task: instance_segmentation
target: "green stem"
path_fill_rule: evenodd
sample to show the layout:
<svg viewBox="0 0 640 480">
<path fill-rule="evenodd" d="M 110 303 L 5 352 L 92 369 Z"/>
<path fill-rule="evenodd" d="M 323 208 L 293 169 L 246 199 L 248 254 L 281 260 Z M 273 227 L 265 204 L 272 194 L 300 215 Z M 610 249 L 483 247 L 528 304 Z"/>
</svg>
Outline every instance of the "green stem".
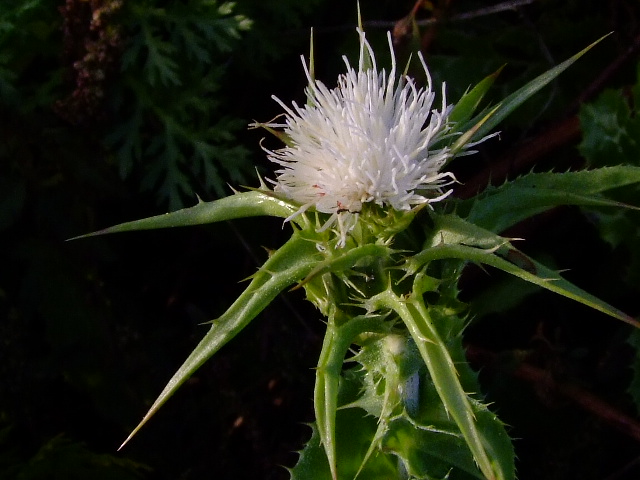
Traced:
<svg viewBox="0 0 640 480">
<path fill-rule="evenodd" d="M 340 327 L 336 325 L 336 314 L 330 314 L 316 373 L 316 381 L 314 393 L 314 405 L 317 425 L 321 441 L 324 447 L 333 480 L 337 480 L 336 438 L 335 433 L 335 427 L 340 377 L 346 353 L 356 337 L 365 332 L 381 332 L 380 316 L 359 316 L 350 319 Z"/>
<path fill-rule="evenodd" d="M 435 387 L 445 407 L 458 426 L 480 469 L 488 480 L 498 480 L 504 477 L 499 469 L 494 469 L 494 464 L 489 457 L 482 435 L 478 430 L 475 416 L 470 402 L 459 380 L 458 372 L 446 346 L 434 326 L 421 294 L 415 292 L 407 298 L 400 298 L 390 288 L 371 299 L 372 305 L 376 308 L 384 307 L 389 308 L 396 312 L 406 325 L 426 365 Z"/>
</svg>

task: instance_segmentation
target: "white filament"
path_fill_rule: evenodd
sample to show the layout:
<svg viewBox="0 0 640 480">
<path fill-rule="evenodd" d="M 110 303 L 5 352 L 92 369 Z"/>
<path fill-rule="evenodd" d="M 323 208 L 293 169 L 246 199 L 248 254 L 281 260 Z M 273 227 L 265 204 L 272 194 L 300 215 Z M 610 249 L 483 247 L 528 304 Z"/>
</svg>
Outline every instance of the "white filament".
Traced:
<svg viewBox="0 0 640 480">
<path fill-rule="evenodd" d="M 442 104 L 440 110 L 432 108 L 435 96 L 427 67 L 421 55 L 420 60 L 428 79 L 427 88 L 418 88 L 413 79 L 402 76 L 398 78 L 390 33 L 388 37 L 392 60 L 391 72 L 378 71 L 373 52 L 362 31 L 358 30 L 361 46 L 358 70 L 353 69 L 345 56 L 346 73 L 341 75 L 335 88 L 329 89 L 322 82 L 312 79 L 307 65 L 303 62 L 309 85 L 306 90 L 309 103 L 301 107 L 295 103 L 290 108 L 274 96 L 286 113 L 285 124 L 268 124 L 283 127 L 290 141 L 287 147 L 274 151 L 267 150 L 269 159 L 279 165 L 274 189 L 302 205 L 294 216 L 312 207 L 331 216 L 321 230 L 336 226 L 340 236 L 338 244 L 343 246 L 348 232 L 355 226 L 363 204 L 369 202 L 399 210 L 409 210 L 416 205 L 440 201 L 452 192 L 443 188 L 455 181 L 453 174 L 439 171 L 452 156 L 448 148 L 432 149 L 433 144 L 449 132 L 448 116 L 452 106 L 447 106 L 444 85 L 442 91 Z M 364 68 L 366 54 L 371 58 L 371 68 Z"/>
</svg>

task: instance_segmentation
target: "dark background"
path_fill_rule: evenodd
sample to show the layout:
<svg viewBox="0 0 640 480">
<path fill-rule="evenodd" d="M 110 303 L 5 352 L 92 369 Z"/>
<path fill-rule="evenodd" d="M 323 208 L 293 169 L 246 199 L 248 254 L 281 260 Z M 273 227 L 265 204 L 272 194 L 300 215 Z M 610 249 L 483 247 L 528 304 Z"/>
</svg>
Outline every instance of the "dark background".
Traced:
<svg viewBox="0 0 640 480">
<path fill-rule="evenodd" d="M 252 27 L 227 38 L 224 28 L 238 26 L 200 1 L 53 1 L 0 2 L 0 479 L 91 478 L 119 479 L 286 478 L 310 432 L 314 372 L 324 330 L 321 316 L 295 291 L 279 299 L 196 373 L 120 453 L 115 451 L 208 328 L 199 324 L 220 315 L 245 286 L 241 283 L 267 258 L 266 248 L 278 248 L 290 233 L 279 219 L 252 219 L 176 230 L 134 233 L 64 242 L 71 237 L 118 223 L 160 213 L 230 193 L 230 185 L 257 185 L 255 168 L 268 177 L 272 170 L 258 144 L 266 132 L 245 129 L 252 120 L 268 121 L 281 111 L 271 96 L 303 102 L 305 81 L 299 55 L 308 57 L 310 28 L 314 27 L 316 75 L 331 86 L 342 69 L 341 54 L 357 57 L 355 1 L 239 0 L 233 11 L 253 20 Z M 438 23 L 421 27 L 419 36 L 396 35 L 398 56 L 404 58 L 412 45 L 420 44 L 436 82 L 446 81 L 450 101 L 455 101 L 466 88 L 506 64 L 491 94 L 497 100 L 610 31 L 614 33 L 506 121 L 500 136 L 454 166 L 461 196 L 470 196 L 488 184 L 531 171 L 638 162 L 640 148 L 631 143 L 596 161 L 578 148 L 581 141 L 580 107 L 610 88 L 629 111 L 619 119 L 602 105 L 598 118 L 633 122 L 640 15 L 636 1 L 533 1 L 514 9 L 491 13 L 483 10 L 490 3 L 469 1 L 411 2 L 360 0 L 363 22 L 382 66 L 388 58 L 385 33 L 415 9 L 417 20 L 438 19 Z M 467 335 L 470 362 L 479 370 L 488 399 L 515 438 L 519 479 L 631 479 L 640 476 L 639 390 L 633 368 L 639 354 L 629 342 L 630 328 L 568 300 L 532 290 L 495 272 L 470 268 L 462 280 L 463 298 L 472 303 L 473 320 Z M 562 207 L 520 225 L 506 235 L 528 239 L 519 248 L 554 267 L 570 269 L 566 278 L 632 315 L 639 315 L 636 261 L 637 216 L 615 220 L 607 231 L 599 213 Z M 227 19 L 219 31 L 228 46 L 211 41 L 191 15 Z M 621 192 L 623 198 L 640 206 L 638 192 Z"/>
</svg>

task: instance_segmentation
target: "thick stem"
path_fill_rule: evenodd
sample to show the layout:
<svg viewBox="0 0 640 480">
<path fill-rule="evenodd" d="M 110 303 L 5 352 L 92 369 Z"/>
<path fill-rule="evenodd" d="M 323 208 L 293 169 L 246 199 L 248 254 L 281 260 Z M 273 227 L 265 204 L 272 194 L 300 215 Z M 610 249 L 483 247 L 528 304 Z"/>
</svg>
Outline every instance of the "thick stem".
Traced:
<svg viewBox="0 0 640 480">
<path fill-rule="evenodd" d="M 457 370 L 445 343 L 441 339 L 430 317 L 421 295 L 414 292 L 408 299 L 401 298 L 392 291 L 389 289 L 373 298 L 374 306 L 390 308 L 398 314 L 406 325 L 426 365 L 435 387 L 446 409 L 458 426 L 480 469 L 488 480 L 500 480 L 504 477 L 497 463 L 491 461 L 482 436 L 477 427 L 476 419 L 470 402 L 460 382 Z"/>
<path fill-rule="evenodd" d="M 346 353 L 356 337 L 365 332 L 382 332 L 380 317 L 374 316 L 360 316 L 350 319 L 341 326 L 337 326 L 335 311 L 329 318 L 316 373 L 316 382 L 314 392 L 314 405 L 317 425 L 321 440 L 326 454 L 333 479 L 337 480 L 336 435 L 335 437 L 337 404 L 339 389 L 340 376 Z"/>
</svg>

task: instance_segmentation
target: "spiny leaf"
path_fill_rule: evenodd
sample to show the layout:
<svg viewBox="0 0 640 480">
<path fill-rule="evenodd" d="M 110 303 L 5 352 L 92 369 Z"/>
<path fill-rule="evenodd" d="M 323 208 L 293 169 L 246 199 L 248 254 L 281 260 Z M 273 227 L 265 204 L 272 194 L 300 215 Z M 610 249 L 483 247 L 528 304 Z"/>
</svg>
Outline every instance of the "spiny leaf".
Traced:
<svg viewBox="0 0 640 480">
<path fill-rule="evenodd" d="M 554 79 L 608 35 L 605 35 L 588 46 L 562 63 L 540 75 L 501 101 L 489 119 L 486 119 L 474 135 L 473 141 L 480 140 L 495 129 L 504 119 L 524 102 Z M 479 121 L 482 117 L 482 113 L 478 119 Z"/>
<path fill-rule="evenodd" d="M 450 214 L 437 214 L 433 213 L 431 217 L 433 225 L 425 244 L 425 248 L 442 245 L 461 244 L 487 250 L 494 251 L 509 242 L 509 239 L 500 236 L 494 233 L 456 215 Z M 415 265 L 409 271 L 410 275 L 415 273 L 423 267 L 419 262 L 420 255 L 408 258 L 408 263 Z"/>
<path fill-rule="evenodd" d="M 200 202 L 194 206 L 165 214 L 123 223 L 91 233 L 75 237 L 70 240 L 106 234 L 133 231 L 189 226 L 218 222 L 232 219 L 266 215 L 284 218 L 288 217 L 297 211 L 297 207 L 287 201 L 280 198 L 271 192 L 260 190 L 247 191 L 209 202 Z"/>
<path fill-rule="evenodd" d="M 562 277 L 555 271 L 532 259 L 516 249 L 512 248 L 507 251 L 506 260 L 493 255 L 491 260 L 483 263 L 493 266 L 524 280 L 576 301 L 640 329 L 640 323 L 625 313 L 583 290 Z M 526 268 L 522 268 L 515 263 L 523 261 Z"/>
<path fill-rule="evenodd" d="M 626 90 L 606 90 L 593 102 L 582 106 L 579 116 L 584 138 L 578 148 L 590 166 L 600 166 L 616 164 L 640 165 L 640 78 L 632 88 L 633 98 L 629 97 Z M 600 232 L 601 237 L 613 247 L 627 249 L 629 256 L 624 275 L 625 281 L 630 285 L 640 285 L 640 248 L 637 240 L 640 230 L 640 214 L 629 210 L 621 210 L 607 211 L 603 209 L 589 209 L 588 215 Z M 636 186 L 616 192 L 616 198 L 625 202 L 640 205 L 640 188 Z"/>
<path fill-rule="evenodd" d="M 393 252 L 387 245 L 368 244 L 350 249 L 338 250 L 332 252 L 330 256 L 317 264 L 307 277 L 296 288 L 302 287 L 314 278 L 327 272 L 331 272 L 335 273 L 342 272 L 351 268 L 357 264 L 368 258 L 382 258 L 387 257 Z"/>
<path fill-rule="evenodd" d="M 383 309 L 393 310 L 403 320 L 421 355 L 440 399 L 461 433 L 463 438 L 482 474 L 489 480 L 505 480 L 514 478 L 513 453 L 507 448 L 496 449 L 485 437 L 480 429 L 475 416 L 471 401 L 461 384 L 455 364 L 452 359 L 447 345 L 440 336 L 432 321 L 429 311 L 425 305 L 421 294 L 414 294 L 407 298 L 398 297 L 392 290 L 389 289 L 372 298 L 369 303 L 372 310 Z"/>
<path fill-rule="evenodd" d="M 559 190 L 576 191 L 585 194 L 593 194 L 620 187 L 640 182 L 640 167 L 619 165 L 594 169 L 560 173 L 547 172 L 543 173 L 533 173 L 519 177 L 510 183 L 523 187 L 538 188 L 545 188 Z"/>
<path fill-rule="evenodd" d="M 454 156 L 458 154 L 465 146 L 471 146 L 471 141 L 476 135 L 476 134 L 481 128 L 492 116 L 499 108 L 499 106 L 496 106 L 481 118 L 476 124 L 472 126 L 466 131 L 454 142 L 451 147 L 451 154 Z M 495 134 L 487 136 L 494 136 Z"/>
<path fill-rule="evenodd" d="M 634 103 L 640 100 L 637 94 L 639 81 L 634 88 L 635 95 L 633 100 L 629 99 L 625 92 L 618 90 L 605 90 L 594 102 L 583 105 L 579 113 L 580 124 L 583 133 L 582 140 L 578 148 L 582 155 L 592 167 L 609 165 L 613 162 L 636 165 L 640 164 L 640 118 L 638 114 L 639 103 Z"/>
<path fill-rule="evenodd" d="M 295 232 L 291 239 L 271 255 L 246 289 L 221 317 L 213 321 L 209 331 L 170 380 L 142 420 L 122 444 L 121 449 L 199 367 L 246 326 L 254 318 L 281 292 L 292 284 L 301 280 L 309 271 L 317 260 L 317 250 L 314 243 L 305 240 Z"/>
<path fill-rule="evenodd" d="M 504 67 L 501 68 L 484 78 L 470 90 L 466 92 L 455 105 L 449 115 L 449 121 L 457 124 L 456 127 L 459 131 L 458 124 L 463 132 L 465 130 L 464 126 L 479 106 L 486 93 L 493 84 Z"/>
<path fill-rule="evenodd" d="M 639 328 L 640 324 L 628 315 L 576 286 L 562 277 L 556 272 L 535 261 L 513 247 L 508 240 L 454 215 L 433 215 L 433 216 L 435 226 L 431 242 L 423 251 L 407 259 L 404 267 L 408 275 L 413 275 L 430 262 L 447 258 L 455 258 L 477 263 L 490 265 L 553 292 L 574 300 Z"/>
<path fill-rule="evenodd" d="M 581 289 L 562 277 L 556 272 L 537 262 L 513 247 L 509 247 L 505 252 L 506 257 L 513 261 L 495 255 L 493 250 L 484 250 L 463 245 L 440 245 L 423 251 L 414 257 L 415 262 L 427 263 L 431 261 L 449 258 L 456 258 L 476 263 L 489 265 L 504 271 L 524 280 L 588 306 L 640 329 L 640 323 L 625 313 Z M 519 262 L 524 268 L 511 261 Z"/>
<path fill-rule="evenodd" d="M 525 219 L 560 205 L 601 206 L 638 209 L 637 207 L 606 199 L 599 194 L 608 190 L 628 185 L 640 183 L 640 167 L 628 166 L 615 166 L 591 170 L 560 173 L 532 173 L 505 183 L 498 187 L 492 187 L 473 199 L 458 202 L 460 212 L 468 211 L 466 217 L 468 221 L 491 231 L 501 232 Z"/>
<path fill-rule="evenodd" d="M 471 479 L 472 478 L 484 480 L 485 476 L 478 470 L 468 450 L 453 421 L 446 422 L 441 419 L 437 422 L 423 426 L 415 423 L 405 416 L 401 416 L 394 419 L 390 424 L 384 439 L 384 448 L 396 454 L 404 463 L 411 478 L 418 478 L 443 479 L 449 478 L 448 473 L 454 468 L 456 473 L 455 478 Z M 442 412 L 443 418 L 447 418 L 446 412 Z M 436 397 L 433 401 L 439 403 Z"/>
<path fill-rule="evenodd" d="M 337 461 L 341 467 L 341 479 L 353 479 L 357 472 L 362 458 L 376 429 L 376 421 L 373 417 L 364 415 L 361 409 L 346 409 L 337 411 L 336 434 L 338 441 Z M 291 480 L 331 480 L 331 475 L 329 470 L 325 452 L 321 444 L 318 429 L 313 425 L 313 435 L 301 453 L 299 460 L 294 468 L 290 470 Z M 403 478 L 398 470 L 398 462 L 395 456 L 381 453 L 370 460 L 363 469 L 359 478 L 370 480 L 386 480 Z"/>
<path fill-rule="evenodd" d="M 384 327 L 379 316 L 362 316 L 349 319 L 340 327 L 336 325 L 335 315 L 331 315 L 327 324 L 327 328 L 316 372 L 316 382 L 314 392 L 314 404 L 316 416 L 316 422 L 321 442 L 324 447 L 333 480 L 339 479 L 338 474 L 336 434 L 336 415 L 338 407 L 338 399 L 340 376 L 346 353 L 356 337 L 365 332 L 384 332 Z"/>
</svg>

